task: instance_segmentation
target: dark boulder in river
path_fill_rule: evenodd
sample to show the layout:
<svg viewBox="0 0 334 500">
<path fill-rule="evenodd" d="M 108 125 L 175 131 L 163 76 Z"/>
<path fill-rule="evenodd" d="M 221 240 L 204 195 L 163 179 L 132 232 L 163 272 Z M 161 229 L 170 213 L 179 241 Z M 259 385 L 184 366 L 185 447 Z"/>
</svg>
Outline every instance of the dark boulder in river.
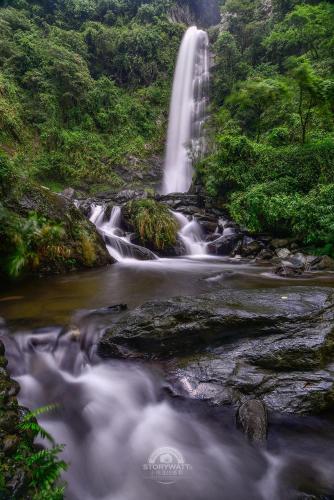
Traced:
<svg viewBox="0 0 334 500">
<path fill-rule="evenodd" d="M 308 413 L 319 412 L 334 405 L 334 364 L 331 359 L 334 349 L 333 321 L 334 317 L 334 293 L 328 288 L 287 287 L 276 290 L 222 290 L 217 293 L 203 295 L 199 297 L 179 297 L 166 300 L 149 302 L 121 317 L 119 321 L 107 328 L 99 344 L 99 354 L 107 357 L 169 360 L 169 375 L 177 390 L 184 391 L 197 398 L 207 399 L 217 404 L 241 403 L 252 397 L 261 398 L 269 409 L 290 413 Z"/>
<path fill-rule="evenodd" d="M 250 441 L 255 444 L 261 444 L 265 442 L 267 436 L 268 426 L 267 412 L 265 406 L 262 401 L 256 399 L 252 399 L 243 403 L 239 408 L 237 412 L 237 425 L 244 433 L 249 440 Z"/>
</svg>

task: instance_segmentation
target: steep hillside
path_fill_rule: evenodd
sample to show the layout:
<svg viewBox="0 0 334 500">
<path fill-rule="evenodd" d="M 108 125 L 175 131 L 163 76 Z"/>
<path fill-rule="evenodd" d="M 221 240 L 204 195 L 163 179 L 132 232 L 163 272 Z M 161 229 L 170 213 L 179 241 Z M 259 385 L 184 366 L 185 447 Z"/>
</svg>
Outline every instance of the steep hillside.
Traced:
<svg viewBox="0 0 334 500">
<path fill-rule="evenodd" d="M 322 252 L 334 252 L 334 31 L 334 6 L 331 2 L 299 1 L 227 0 L 222 9 L 222 22 L 219 29 L 211 30 L 215 63 L 213 70 L 212 101 L 212 118 L 208 132 L 211 143 L 211 154 L 199 167 L 199 173 L 209 194 L 223 199 L 234 219 L 252 231 L 265 231 L 278 235 L 293 236 L 305 245 Z"/>
<path fill-rule="evenodd" d="M 100 184 L 117 187 L 123 184 L 122 167 L 135 170 L 144 168 L 145 164 L 142 160 L 162 151 L 163 147 L 171 80 L 177 51 L 184 27 L 173 21 L 171 16 L 172 2 L 155 1 L 147 3 L 132 0 L 116 1 L 86 1 L 78 0 L 32 1 L 19 0 L 2 3 L 0 11 L 0 42 L 2 48 L 0 58 L 0 147 L 14 163 L 15 169 L 55 189 L 68 185 L 88 190 Z"/>
</svg>

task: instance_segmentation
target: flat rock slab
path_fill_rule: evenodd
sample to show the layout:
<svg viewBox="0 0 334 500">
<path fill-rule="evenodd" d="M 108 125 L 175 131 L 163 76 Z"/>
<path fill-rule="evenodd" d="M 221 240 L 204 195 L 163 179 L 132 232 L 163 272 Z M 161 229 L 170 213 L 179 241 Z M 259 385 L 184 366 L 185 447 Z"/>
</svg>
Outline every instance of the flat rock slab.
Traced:
<svg viewBox="0 0 334 500">
<path fill-rule="evenodd" d="M 334 291 L 328 288 L 288 287 L 279 289 L 225 290 L 196 297 L 181 297 L 160 301 L 149 302 L 121 317 L 118 322 L 107 327 L 98 347 L 100 355 L 107 357 L 169 360 L 169 375 L 176 392 L 185 392 L 193 397 L 207 399 L 217 404 L 240 403 L 252 397 L 262 399 L 268 408 L 289 413 L 311 413 L 324 410 L 334 403 L 333 377 L 334 373 L 332 363 L 334 348 Z"/>
</svg>

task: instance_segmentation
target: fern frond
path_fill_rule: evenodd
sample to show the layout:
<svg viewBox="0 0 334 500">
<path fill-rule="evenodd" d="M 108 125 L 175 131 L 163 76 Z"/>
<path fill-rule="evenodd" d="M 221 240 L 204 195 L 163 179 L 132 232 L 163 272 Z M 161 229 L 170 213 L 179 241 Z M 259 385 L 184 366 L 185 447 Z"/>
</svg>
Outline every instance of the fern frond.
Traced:
<svg viewBox="0 0 334 500">
<path fill-rule="evenodd" d="M 23 420 L 29 420 L 34 417 L 36 418 L 38 416 L 45 413 L 48 413 L 57 409 L 58 407 L 59 409 L 59 404 L 54 403 L 54 404 L 45 405 L 45 406 L 37 408 L 38 409 L 33 410 L 26 414 Z"/>
</svg>

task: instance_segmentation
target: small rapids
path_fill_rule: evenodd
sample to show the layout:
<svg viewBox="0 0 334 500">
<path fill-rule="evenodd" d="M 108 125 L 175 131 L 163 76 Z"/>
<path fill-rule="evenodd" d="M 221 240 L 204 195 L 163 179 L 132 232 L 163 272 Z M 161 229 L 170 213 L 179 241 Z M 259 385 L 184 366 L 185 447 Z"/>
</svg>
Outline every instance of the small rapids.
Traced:
<svg viewBox="0 0 334 500">
<path fill-rule="evenodd" d="M 54 437 L 58 443 L 66 443 L 63 458 L 71 465 L 63 477 L 67 482 L 66 498 L 70 500 L 172 500 L 232 499 L 276 500 L 295 498 L 293 488 L 297 478 L 309 470 L 322 481 L 332 481 L 329 476 L 332 469 L 325 452 L 320 460 L 318 454 L 320 436 L 310 434 L 301 447 L 301 438 L 297 436 L 297 446 L 290 448 L 282 438 L 276 444 L 277 450 L 268 451 L 248 445 L 243 437 L 234 427 L 234 418 L 225 410 L 211 409 L 204 403 L 189 400 L 186 396 L 175 398 L 170 397 L 169 383 L 163 379 L 161 367 L 131 362 L 101 360 L 96 353 L 96 343 L 110 321 L 111 313 L 115 320 L 122 311 L 115 307 L 76 313 L 69 328 L 56 327 L 42 328 L 30 331 L 18 331 L 1 339 L 5 342 L 11 375 L 21 384 L 20 403 L 30 408 L 35 408 L 50 404 L 58 404 L 57 410 L 41 416 L 40 422 Z M 188 466 L 179 478 L 147 477 L 146 469 L 155 456 L 161 454 L 160 449 L 164 450 L 162 461 L 174 454 Z"/>
<path fill-rule="evenodd" d="M 91 209 L 90 220 L 96 227 L 104 239 L 109 253 L 116 261 L 130 264 L 129 259 L 133 261 L 146 260 L 151 260 L 155 261 L 160 259 L 154 253 L 147 249 L 131 243 L 131 233 L 125 233 L 122 227 L 122 215 L 120 206 L 114 206 L 111 210 L 109 220 L 106 215 L 106 208 L 102 205 L 92 205 Z M 180 226 L 178 233 L 179 238 L 183 244 L 186 256 L 198 257 L 207 255 L 207 245 L 204 239 L 203 231 L 200 225 L 194 217 L 188 218 L 180 212 L 170 211 Z"/>
<path fill-rule="evenodd" d="M 195 218 L 188 219 L 186 216 L 179 212 L 172 211 L 173 216 L 175 217 L 180 226 L 180 229 L 178 233 L 180 239 L 183 243 L 186 250 L 186 254 L 192 256 L 200 256 L 207 255 L 207 245 L 203 238 L 203 232 L 199 224 Z"/>
<path fill-rule="evenodd" d="M 120 262 L 125 261 L 130 259 L 135 260 L 154 260 L 158 258 L 154 253 L 147 249 L 135 244 L 131 243 L 131 233 L 125 233 L 121 228 L 121 207 L 115 206 L 112 208 L 109 221 L 106 216 L 106 208 L 102 205 L 92 205 L 91 210 L 90 221 L 95 225 L 97 229 L 104 238 L 108 252 L 116 261 Z"/>
</svg>

